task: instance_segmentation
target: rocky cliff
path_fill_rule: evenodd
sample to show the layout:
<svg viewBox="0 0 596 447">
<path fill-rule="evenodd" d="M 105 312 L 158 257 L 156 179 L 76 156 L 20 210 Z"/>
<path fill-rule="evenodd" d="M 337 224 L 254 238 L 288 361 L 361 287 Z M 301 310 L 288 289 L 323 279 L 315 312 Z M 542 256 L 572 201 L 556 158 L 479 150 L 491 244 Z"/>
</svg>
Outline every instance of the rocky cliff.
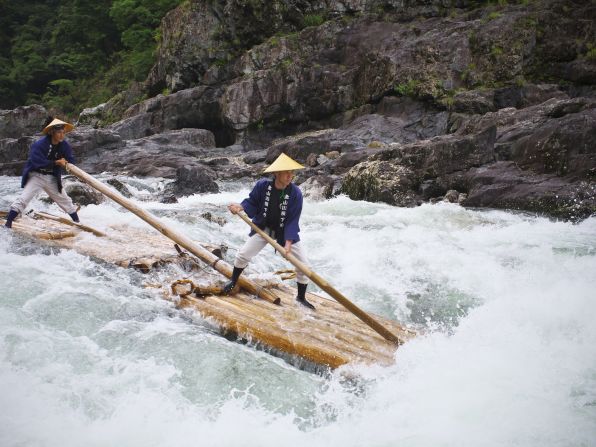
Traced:
<svg viewBox="0 0 596 447">
<path fill-rule="evenodd" d="M 563 218 L 583 218 L 596 212 L 596 28 L 596 4 L 589 0 L 531 0 L 493 4 L 466 0 L 320 1 L 190 0 L 168 14 L 162 24 L 162 38 L 155 65 L 144 85 L 138 86 L 151 98 L 131 105 L 127 99 L 140 97 L 126 92 L 106 104 L 81 114 L 79 130 L 72 135 L 86 169 L 174 177 L 182 183 L 177 193 L 214 188 L 214 180 L 258 174 L 261 167 L 283 151 L 309 166 L 297 178 L 307 193 L 328 196 L 341 191 L 356 199 L 381 201 L 400 206 L 410 206 L 447 197 L 466 206 L 507 208 L 541 212 Z M 0 116 L 2 173 L 14 173 L 26 141 L 18 142 L 1 122 L 19 114 Z"/>
</svg>

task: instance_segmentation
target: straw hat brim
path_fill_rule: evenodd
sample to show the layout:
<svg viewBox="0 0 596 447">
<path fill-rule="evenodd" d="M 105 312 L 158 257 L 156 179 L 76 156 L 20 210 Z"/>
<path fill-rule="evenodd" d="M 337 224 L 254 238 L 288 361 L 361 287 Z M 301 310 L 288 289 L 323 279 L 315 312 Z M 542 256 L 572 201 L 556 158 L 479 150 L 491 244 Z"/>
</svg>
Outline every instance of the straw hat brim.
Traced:
<svg viewBox="0 0 596 447">
<path fill-rule="evenodd" d="M 295 170 L 304 169 L 305 167 L 291 158 L 282 152 L 273 163 L 262 172 L 267 173 L 271 173 L 285 171 L 291 171 Z"/>
<path fill-rule="evenodd" d="M 53 127 L 59 125 L 63 125 L 65 129 L 65 133 L 71 132 L 74 128 L 74 125 L 63 121 L 59 119 L 55 118 L 42 131 L 43 134 L 47 134 L 51 129 Z"/>
</svg>

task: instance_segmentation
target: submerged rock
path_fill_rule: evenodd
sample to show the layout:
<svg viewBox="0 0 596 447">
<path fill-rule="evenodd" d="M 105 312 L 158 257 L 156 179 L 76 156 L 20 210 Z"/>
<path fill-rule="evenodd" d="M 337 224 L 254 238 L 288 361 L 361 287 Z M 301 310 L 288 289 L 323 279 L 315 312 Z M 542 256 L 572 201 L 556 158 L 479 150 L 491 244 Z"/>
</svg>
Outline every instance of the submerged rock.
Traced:
<svg viewBox="0 0 596 447">
<path fill-rule="evenodd" d="M 91 205 L 98 205 L 104 201 L 104 196 L 102 194 L 91 187 L 83 183 L 77 181 L 65 180 L 64 185 L 64 190 L 69 197 L 73 200 L 73 202 L 82 206 Z"/>
</svg>

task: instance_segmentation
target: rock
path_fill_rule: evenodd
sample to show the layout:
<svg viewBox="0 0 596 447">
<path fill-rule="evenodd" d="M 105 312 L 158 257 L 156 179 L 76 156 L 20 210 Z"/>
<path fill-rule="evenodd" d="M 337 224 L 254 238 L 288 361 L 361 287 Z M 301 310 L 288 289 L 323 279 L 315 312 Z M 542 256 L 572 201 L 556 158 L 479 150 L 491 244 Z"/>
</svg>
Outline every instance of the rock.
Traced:
<svg viewBox="0 0 596 447">
<path fill-rule="evenodd" d="M 307 197 L 313 200 L 323 200 L 331 198 L 339 193 L 341 189 L 341 179 L 337 176 L 318 175 L 310 177 L 299 185 L 304 197 Z"/>
<path fill-rule="evenodd" d="M 204 164 L 208 165 L 208 166 L 216 168 L 216 167 L 229 166 L 231 161 L 227 158 L 222 157 L 219 157 L 210 159 L 204 161 Z"/>
<path fill-rule="evenodd" d="M 201 214 L 201 217 L 209 221 L 217 224 L 220 226 L 224 226 L 227 222 L 228 221 L 224 218 L 219 216 L 215 216 L 211 213 L 209 212 L 205 212 Z"/>
<path fill-rule="evenodd" d="M 132 197 L 132 193 L 131 193 L 126 185 L 117 179 L 115 178 L 111 178 L 106 181 L 106 183 L 113 187 L 123 196 L 127 198 L 128 198 Z"/>
<path fill-rule="evenodd" d="M 470 90 L 472 91 L 467 91 L 456 94 L 453 99 L 453 110 L 457 112 L 469 114 L 479 114 L 483 115 L 489 112 L 495 111 L 494 97 L 495 93 L 491 90 Z"/>
<path fill-rule="evenodd" d="M 335 160 L 334 159 L 333 172 L 337 174 L 342 174 L 354 166 L 361 162 L 365 161 L 366 159 L 379 152 L 379 150 L 369 149 L 362 149 L 351 152 L 342 153 L 340 157 Z"/>
<path fill-rule="evenodd" d="M 216 144 L 220 146 L 226 146 L 234 143 L 235 136 L 231 131 L 227 123 L 222 121 L 221 108 L 219 101 L 222 93 L 217 89 L 202 86 L 184 90 L 168 95 L 158 95 L 130 107 L 124 114 L 123 119 L 111 125 L 110 129 L 116 132 L 125 140 L 140 139 L 154 134 L 188 128 L 208 129 L 213 131 Z"/>
<path fill-rule="evenodd" d="M 76 203 L 82 206 L 101 204 L 104 200 L 104 196 L 86 184 L 75 181 L 64 181 L 64 190 L 69 197 Z"/>
<path fill-rule="evenodd" d="M 120 135 L 110 130 L 104 129 L 94 129 L 87 126 L 79 126 L 72 132 L 68 134 L 67 139 L 73 149 L 75 157 L 77 161 L 94 157 L 103 158 L 106 152 L 113 152 L 126 146 Z"/>
<path fill-rule="evenodd" d="M 248 164 L 254 164 L 258 163 L 263 162 L 266 160 L 267 156 L 267 150 L 262 150 L 258 151 L 250 152 L 243 157 L 243 161 Z"/>
<path fill-rule="evenodd" d="M 159 200 L 160 203 L 169 204 L 178 203 L 178 200 L 175 195 L 171 192 L 167 192 L 162 194 Z"/>
<path fill-rule="evenodd" d="M 420 194 L 424 200 L 429 200 L 433 198 L 436 198 L 445 194 L 445 189 L 434 180 L 424 180 L 420 186 Z"/>
<path fill-rule="evenodd" d="M 459 197 L 460 195 L 458 191 L 454 190 L 450 190 L 445 193 L 444 200 L 445 201 L 452 203 L 458 203 Z"/>
<path fill-rule="evenodd" d="M 595 60 L 589 56 L 586 36 L 594 34 L 590 20 L 596 8 L 589 2 L 577 2 L 572 9 L 562 0 L 542 0 L 525 4 L 503 4 L 497 9 L 460 1 L 445 15 L 445 1 L 405 2 L 390 1 L 304 2 L 277 0 L 260 5 L 234 0 L 202 2 L 183 2 L 163 20 L 158 60 L 144 87 L 137 85 L 102 106 L 84 112 L 79 120 L 105 129 L 80 126 L 69 136 L 82 167 L 90 172 L 112 172 L 177 179 L 161 200 L 175 200 L 175 195 L 214 189 L 215 180 L 255 177 L 283 151 L 306 166 L 295 178 L 307 195 L 323 198 L 335 193 L 345 174 L 342 188 L 355 198 L 409 206 L 445 195 L 468 206 L 514 207 L 567 216 L 587 216 L 591 207 L 591 189 L 596 173 L 594 150 L 596 88 L 594 84 Z M 24 161 L 30 140 L 0 139 L 0 172 L 15 173 Z M 320 14 L 324 21 L 319 26 L 302 26 L 304 14 Z M 534 79 L 552 79 L 552 84 L 531 84 Z M 147 92 L 154 97 L 137 100 Z"/>
<path fill-rule="evenodd" d="M 316 160 L 318 165 L 322 165 L 329 161 L 329 159 L 323 154 L 322 154 L 318 156 Z M 313 155 L 315 154 L 310 154 Z"/>
<path fill-rule="evenodd" d="M 189 165 L 178 168 L 176 174 L 177 178 L 174 184 L 174 191 L 177 196 L 182 196 L 197 193 L 213 192 L 215 193 L 219 192 L 219 188 L 217 184 L 214 180 L 216 176 L 215 172 L 205 166 L 199 165 Z"/>
<path fill-rule="evenodd" d="M 387 161 L 375 160 L 360 163 L 351 169 L 344 178 L 342 186 L 342 192 L 347 194 L 352 200 L 364 200 L 376 202 L 381 201 L 392 205 L 403 206 L 414 206 L 418 204 L 418 197 L 413 191 L 418 182 L 415 173 L 404 166 Z"/>
<path fill-rule="evenodd" d="M 93 107 L 84 109 L 80 114 L 77 121 L 77 125 L 86 125 L 94 128 L 105 127 L 122 119 L 125 112 L 130 107 L 146 98 L 146 94 L 144 84 L 139 82 L 133 81 L 126 90 L 117 94 L 106 102 Z"/>
<path fill-rule="evenodd" d="M 562 103 L 570 113 L 566 114 L 559 118 L 549 120 L 538 126 L 530 133 L 519 138 L 511 144 L 510 159 L 518 164 L 522 169 L 529 169 L 537 173 L 554 173 L 560 176 L 579 179 L 588 179 L 590 169 L 596 168 L 596 119 L 596 101 L 590 104 L 591 108 L 587 108 L 586 104 L 582 101 L 571 103 L 567 101 Z M 557 117 L 563 112 L 556 112 Z M 556 109 L 563 110 L 563 106 Z M 577 114 L 572 112 L 578 110 Z"/>
<path fill-rule="evenodd" d="M 512 107 L 520 109 L 536 105 L 541 104 L 550 99 L 568 99 L 568 95 L 560 89 L 559 85 L 553 84 L 529 84 L 522 86 L 513 86 L 496 89 L 494 93 L 494 103 L 496 108 L 500 109 Z"/>
<path fill-rule="evenodd" d="M 106 146 L 82 158 L 81 167 L 91 173 L 96 172 L 110 172 L 138 176 L 147 176 L 171 178 L 176 178 L 176 170 L 185 165 L 197 163 L 199 159 L 206 160 L 221 158 L 220 150 L 215 147 L 213 134 L 209 130 L 199 129 L 182 129 L 169 131 L 139 139 L 121 142 L 122 146 L 119 150 L 108 150 Z M 111 130 L 102 130 L 100 131 L 115 134 Z M 95 133 L 101 130 L 93 130 Z"/>
<path fill-rule="evenodd" d="M 567 179 L 551 174 L 536 174 L 521 170 L 514 162 L 498 162 L 481 167 L 472 169 L 464 176 L 469 189 L 467 198 L 462 201 L 462 205 L 470 207 L 488 207 L 531 211 L 565 219 L 577 220 L 586 218 L 596 213 L 596 182 L 590 180 L 575 182 L 571 182 Z"/>
<path fill-rule="evenodd" d="M 78 125 L 89 125 L 95 128 L 97 128 L 102 122 L 104 111 L 106 108 L 107 103 L 102 103 L 94 107 L 89 108 L 85 108 L 79 115 L 77 122 Z"/>
<path fill-rule="evenodd" d="M 7 175 L 20 175 L 22 168 L 27 160 L 29 149 L 32 143 L 36 141 L 37 137 L 21 137 L 17 139 L 10 138 L 0 139 L 0 173 Z"/>
<path fill-rule="evenodd" d="M 406 166 L 416 172 L 418 177 L 428 179 L 444 176 L 459 171 L 465 170 L 495 161 L 494 146 L 496 134 L 496 127 L 490 127 L 481 133 L 471 136 L 447 135 L 433 138 L 429 140 L 421 141 L 407 145 L 399 145 L 394 148 L 380 151 L 370 158 L 378 160 L 389 160 Z"/>
<path fill-rule="evenodd" d="M 315 167 L 319 164 L 318 159 L 319 156 L 313 152 L 306 157 L 305 165 L 309 166 L 310 167 Z"/>
<path fill-rule="evenodd" d="M 48 116 L 46 109 L 40 105 L 31 105 L 29 106 L 24 106 L 11 110 L 0 110 L 0 139 L 10 138 L 17 139 L 26 136 L 30 136 L 37 135 L 39 139 L 42 135 L 41 133 L 44 123 Z"/>
</svg>

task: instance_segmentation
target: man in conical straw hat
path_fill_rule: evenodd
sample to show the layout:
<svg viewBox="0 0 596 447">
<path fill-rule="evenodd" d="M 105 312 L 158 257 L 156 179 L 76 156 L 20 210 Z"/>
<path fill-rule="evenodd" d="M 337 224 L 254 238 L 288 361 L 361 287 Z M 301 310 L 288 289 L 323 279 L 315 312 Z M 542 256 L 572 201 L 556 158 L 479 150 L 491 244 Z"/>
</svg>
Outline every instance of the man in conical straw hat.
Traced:
<svg viewBox="0 0 596 447">
<path fill-rule="evenodd" d="M 44 136 L 31 145 L 28 158 L 23 171 L 21 185 L 24 189 L 21 195 L 11 204 L 5 226 L 11 229 L 13 220 L 24 211 L 28 204 L 40 190 L 45 191 L 54 202 L 71 217 L 73 221 L 78 222 L 77 208 L 63 190 L 62 186 L 61 173 L 67 162 L 74 163 L 74 158 L 72 150 L 65 138 L 65 134 L 73 130 L 73 125 L 56 118 L 50 117 L 46 122 L 42 131 Z"/>
<path fill-rule="evenodd" d="M 273 179 L 264 178 L 259 180 L 253 188 L 249 195 L 241 204 L 233 203 L 227 207 L 234 214 L 244 211 L 258 227 L 262 229 L 284 247 L 287 254 L 291 253 L 304 264 L 308 264 L 305 252 L 300 242 L 299 231 L 299 221 L 302 209 L 303 199 L 301 191 L 293 182 L 294 171 L 305 167 L 283 153 L 263 172 L 273 174 Z M 225 285 L 224 292 L 230 293 L 235 286 L 242 272 L 253 258 L 264 248 L 267 243 L 265 239 L 252 230 L 249 238 L 236 255 L 231 281 Z M 298 294 L 296 299 L 303 305 L 311 309 L 315 307 L 304 298 L 309 278 L 296 268 L 296 273 Z"/>
</svg>

